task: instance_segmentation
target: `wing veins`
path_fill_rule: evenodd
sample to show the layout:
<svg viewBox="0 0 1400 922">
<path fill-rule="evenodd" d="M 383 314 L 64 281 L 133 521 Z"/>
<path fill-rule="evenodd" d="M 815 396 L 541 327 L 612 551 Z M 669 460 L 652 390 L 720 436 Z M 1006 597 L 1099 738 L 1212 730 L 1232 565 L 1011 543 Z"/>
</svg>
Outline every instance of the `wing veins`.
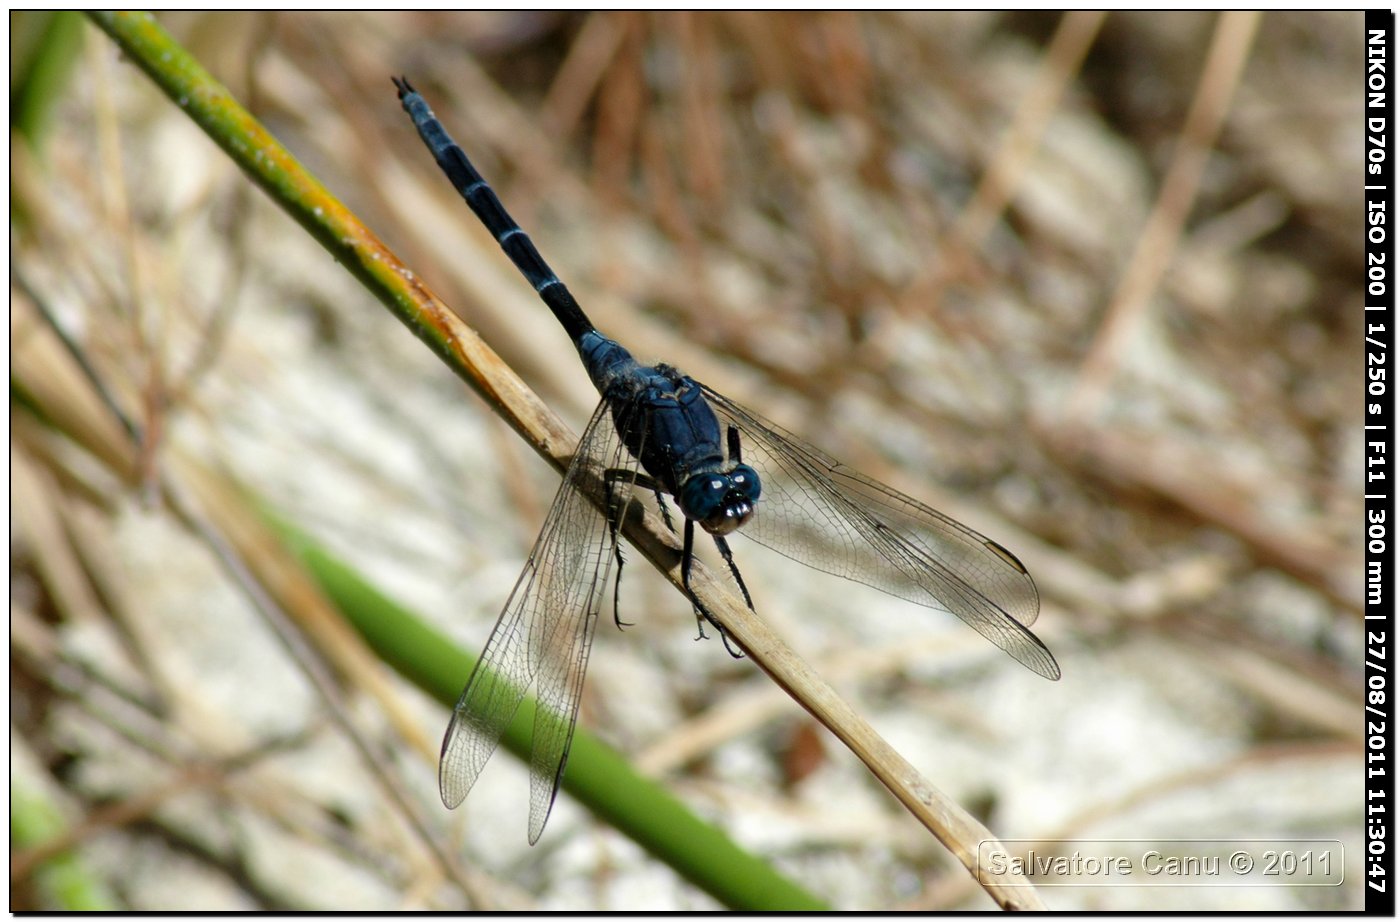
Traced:
<svg viewBox="0 0 1400 922">
<path fill-rule="evenodd" d="M 608 406 L 603 401 L 590 419 L 524 568 L 457 703 L 443 742 L 439 772 L 440 793 L 447 807 L 457 806 L 471 789 L 530 690 L 535 689 L 537 699 L 530 757 L 532 783 L 530 841 L 538 840 L 558 791 L 572 736 L 593 635 L 617 540 L 589 494 L 602 489 L 603 460 L 633 465 L 616 432 Z"/>
<path fill-rule="evenodd" d="M 840 521 L 861 537 L 894 573 L 883 573 L 860 560 L 860 549 L 847 539 L 848 560 L 833 563 L 831 572 L 925 606 L 951 612 L 1031 670 L 1052 679 L 1060 675 L 1052 655 L 1027 627 L 1038 613 L 1039 599 L 1033 582 L 1015 557 L 973 530 L 887 486 L 855 472 L 791 434 L 701 384 L 716 410 L 740 427 L 780 472 L 821 501 L 821 505 L 796 503 L 808 522 L 824 535 L 833 528 L 842 539 Z M 750 529 L 747 536 L 809 566 L 826 569 L 800 541 L 780 532 Z M 973 584 L 976 577 L 984 577 L 992 590 L 1018 609 L 1019 618 Z"/>
</svg>

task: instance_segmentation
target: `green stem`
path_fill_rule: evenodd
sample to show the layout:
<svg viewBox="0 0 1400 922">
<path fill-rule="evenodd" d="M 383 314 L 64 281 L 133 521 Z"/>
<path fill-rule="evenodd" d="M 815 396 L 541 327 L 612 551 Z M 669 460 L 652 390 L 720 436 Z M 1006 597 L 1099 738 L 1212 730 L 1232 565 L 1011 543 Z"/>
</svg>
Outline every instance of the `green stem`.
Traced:
<svg viewBox="0 0 1400 922">
<path fill-rule="evenodd" d="M 65 849 L 44 859 L 34 868 L 34 879 L 48 908 L 63 911 L 111 911 L 120 908 L 103 882 L 93 876 L 74 851 Z M 66 831 L 67 825 L 56 805 L 35 788 L 27 786 L 12 772 L 10 787 L 10 837 L 12 850 L 39 846 L 55 839 Z"/>
<path fill-rule="evenodd" d="M 721 831 L 702 821 L 660 785 L 638 773 L 614 750 L 580 727 L 575 734 L 563 783 L 564 790 L 602 818 L 727 906 L 752 911 L 820 911 L 830 907 L 733 843 Z M 476 660 L 446 637 L 367 583 L 354 570 L 284 523 L 273 522 L 325 592 L 383 660 L 446 706 L 453 704 Z M 534 704 L 528 699 L 501 740 L 505 748 L 523 760 L 528 759 Z"/>
<path fill-rule="evenodd" d="M 379 239 L 329 191 L 215 79 L 146 12 L 91 12 L 91 19 L 110 36 L 130 60 L 142 69 L 240 168 L 397 317 L 538 449 L 545 451 L 538 438 L 502 407 L 501 383 L 473 350 L 476 341 L 464 342 L 455 317 Z"/>
</svg>

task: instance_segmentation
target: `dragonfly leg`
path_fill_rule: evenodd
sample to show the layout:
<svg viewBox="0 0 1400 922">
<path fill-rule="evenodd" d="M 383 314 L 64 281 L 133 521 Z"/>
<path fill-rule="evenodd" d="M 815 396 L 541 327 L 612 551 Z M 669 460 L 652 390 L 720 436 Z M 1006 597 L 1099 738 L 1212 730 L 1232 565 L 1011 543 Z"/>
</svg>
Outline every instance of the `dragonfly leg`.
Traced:
<svg viewBox="0 0 1400 922">
<path fill-rule="evenodd" d="M 744 659 L 745 655 L 743 651 L 735 646 L 731 639 L 729 632 L 716 624 L 719 628 L 722 641 L 726 650 L 733 659 Z"/>
<path fill-rule="evenodd" d="M 727 541 L 724 537 L 717 535 L 711 535 L 736 582 L 750 611 L 756 611 L 749 592 L 743 579 L 738 569 Z"/>
<path fill-rule="evenodd" d="M 606 518 L 608 523 L 612 552 L 617 564 L 617 569 L 614 581 L 614 622 L 620 630 L 633 624 L 620 619 L 620 587 L 624 561 L 619 538 L 619 527 L 628 504 L 622 503 L 619 508 L 618 498 L 613 489 L 615 484 L 620 483 L 631 485 L 634 481 L 634 473 L 619 469 L 604 470 L 604 480 L 607 510 Z"/>
<path fill-rule="evenodd" d="M 756 611 L 749 592 L 733 558 L 727 540 L 721 536 L 711 535 L 736 582 L 750 611 Z M 720 631 L 722 640 L 728 653 L 736 659 L 743 659 L 745 655 L 732 644 L 728 633 L 723 627 L 712 620 Z M 736 431 L 731 427 L 731 434 Z"/>
<path fill-rule="evenodd" d="M 738 464 L 742 462 L 742 456 L 740 438 L 740 432 L 738 428 L 731 423 L 727 428 L 727 437 L 729 453 L 729 461 L 734 464 Z"/>
<path fill-rule="evenodd" d="M 687 519 L 684 534 L 684 542 L 682 562 L 682 579 L 683 585 L 691 599 L 696 616 L 698 633 L 697 640 L 706 638 L 704 622 L 708 621 L 719 633 L 727 652 L 735 658 L 744 658 L 744 654 L 733 645 L 728 632 L 720 621 L 698 600 L 690 586 L 690 572 L 693 559 L 693 547 L 694 525 L 693 520 Z M 743 587 L 742 579 L 738 577 L 737 570 L 734 571 L 747 601 L 748 597 L 747 589 Z M 732 570 L 734 566 L 726 547 L 723 550 Z"/>
<path fill-rule="evenodd" d="M 605 478 L 618 481 L 622 481 L 642 489 L 649 490 L 654 494 L 659 510 L 664 522 L 670 531 L 675 535 L 675 528 L 667 506 L 664 501 L 665 491 L 660 481 L 643 473 L 626 471 L 619 469 L 611 469 L 605 472 Z"/>
<path fill-rule="evenodd" d="M 664 494 L 659 484 L 656 484 L 653 490 L 660 513 L 666 526 L 674 535 L 676 532 L 668 507 L 664 499 Z"/>
<path fill-rule="evenodd" d="M 705 609 L 693 592 L 690 585 L 690 577 L 693 560 L 694 522 L 687 517 L 685 524 L 683 536 L 683 544 L 681 568 L 682 572 L 682 585 L 691 600 L 696 616 L 698 633 L 697 640 L 706 638 L 702 618 L 714 622 L 713 618 Z"/>
</svg>

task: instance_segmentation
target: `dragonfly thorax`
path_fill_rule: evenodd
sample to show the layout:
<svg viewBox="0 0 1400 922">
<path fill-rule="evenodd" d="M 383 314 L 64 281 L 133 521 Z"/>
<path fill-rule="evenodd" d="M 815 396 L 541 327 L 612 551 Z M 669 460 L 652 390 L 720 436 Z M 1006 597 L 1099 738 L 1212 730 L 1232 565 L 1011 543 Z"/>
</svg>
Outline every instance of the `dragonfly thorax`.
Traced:
<svg viewBox="0 0 1400 922">
<path fill-rule="evenodd" d="M 669 364 L 640 365 L 624 347 L 594 330 L 582 335 L 577 346 L 590 375 L 611 411 L 623 443 L 660 487 L 673 495 L 683 514 L 713 535 L 724 536 L 736 530 L 752 516 L 762 488 L 755 469 L 739 461 L 737 431 L 731 435 L 730 454 L 726 457 L 724 436 L 713 409 L 708 405 L 701 386 Z"/>
<path fill-rule="evenodd" d="M 753 515 L 761 490 L 761 485 L 758 475 L 749 465 L 740 463 L 727 473 L 704 473 L 692 475 L 682 486 L 676 498 L 683 514 L 696 521 L 709 533 L 723 536 L 735 531 Z"/>
</svg>

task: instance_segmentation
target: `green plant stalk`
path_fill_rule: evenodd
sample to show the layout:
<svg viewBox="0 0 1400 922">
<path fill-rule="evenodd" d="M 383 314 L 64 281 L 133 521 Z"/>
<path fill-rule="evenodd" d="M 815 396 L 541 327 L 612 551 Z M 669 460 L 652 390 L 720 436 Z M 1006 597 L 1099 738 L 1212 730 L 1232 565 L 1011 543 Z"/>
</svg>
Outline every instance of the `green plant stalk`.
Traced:
<svg viewBox="0 0 1400 922">
<path fill-rule="evenodd" d="M 28 140 L 31 146 L 38 146 L 55 99 L 59 97 L 82 46 L 83 29 L 80 15 L 72 10 L 11 13 L 12 49 L 17 67 L 11 77 L 11 129 Z"/>
<path fill-rule="evenodd" d="M 34 876 L 43 898 L 50 901 L 48 908 L 63 911 L 94 911 L 109 912 L 120 908 L 102 881 L 94 877 L 74 851 L 68 850 L 51 855 L 36 866 Z M 27 787 L 12 773 L 10 788 L 10 838 L 12 850 L 41 845 L 64 833 L 66 824 L 56 806 L 37 790 Z"/>
<path fill-rule="evenodd" d="M 821 911 L 830 907 L 759 860 L 741 850 L 718 829 L 697 819 L 685 806 L 661 786 L 639 774 L 614 750 L 580 727 L 575 734 L 563 783 L 564 790 L 588 806 L 594 814 L 611 824 L 727 906 L 755 911 Z M 335 605 L 384 661 L 438 700 L 451 706 L 476 660 L 448 638 L 364 581 L 355 571 L 284 522 L 273 523 Z M 528 759 L 535 702 L 528 697 L 502 739 L 504 746 L 521 760 Z"/>
<path fill-rule="evenodd" d="M 533 422 L 544 438 L 505 408 L 539 403 L 513 376 L 477 363 L 498 361 L 487 352 L 481 357 L 446 316 L 446 309 L 399 261 L 147 13 L 93 13 L 92 18 L 151 79 L 267 193 L 553 464 L 560 466 L 574 442 L 546 410 Z M 738 909 L 821 910 L 824 904 L 694 816 L 662 788 L 634 772 L 615 752 L 581 731 L 574 738 L 563 787 L 594 812 L 725 905 Z M 364 583 L 348 568 L 299 539 L 307 563 L 348 618 L 387 662 L 446 704 L 452 705 L 473 661 L 442 636 Z M 505 738 L 506 747 L 518 754 L 528 750 L 529 724 L 523 709 Z"/>
<path fill-rule="evenodd" d="M 562 472 L 576 440 L 511 373 L 503 383 L 500 362 L 470 331 L 464 336 L 460 321 L 346 206 L 339 201 L 147 12 L 93 12 L 89 16 L 156 85 L 190 117 L 272 200 L 299 224 L 461 378 L 484 398 L 526 441 Z M 550 430 L 543 440 L 524 420 L 528 418 Z M 530 411 L 522 417 L 520 406 Z"/>
</svg>

